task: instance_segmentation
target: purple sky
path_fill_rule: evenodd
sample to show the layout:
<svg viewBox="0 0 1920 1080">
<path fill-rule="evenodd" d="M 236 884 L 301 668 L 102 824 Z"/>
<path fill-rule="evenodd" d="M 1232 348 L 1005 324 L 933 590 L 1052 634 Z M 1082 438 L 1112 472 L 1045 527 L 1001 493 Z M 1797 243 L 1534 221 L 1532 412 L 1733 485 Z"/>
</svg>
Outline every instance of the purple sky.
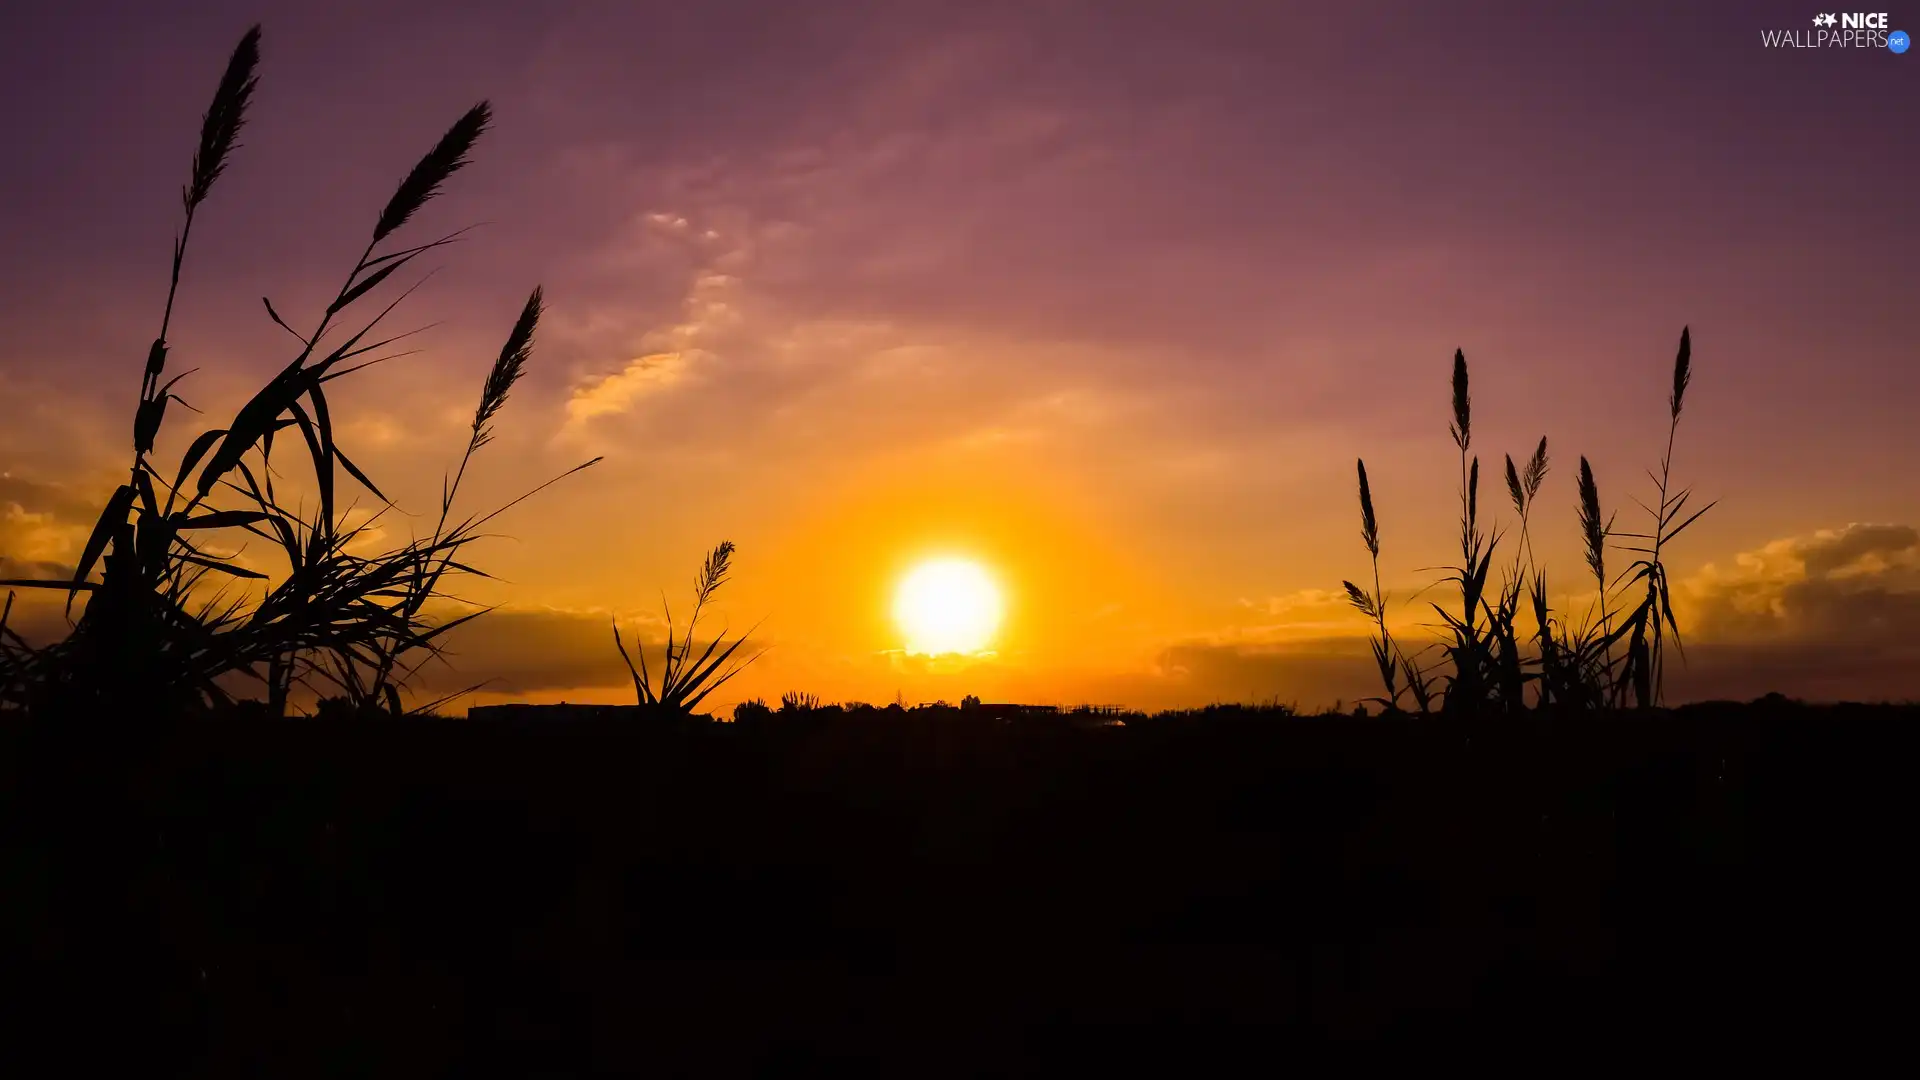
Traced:
<svg viewBox="0 0 1920 1080">
<path fill-rule="evenodd" d="M 481 375 L 528 287 L 545 284 L 552 312 L 475 495 L 497 500 L 596 452 L 608 462 L 515 519 L 490 557 L 510 609 L 462 666 L 532 697 L 618 695 L 619 661 L 600 643 L 607 610 L 638 620 L 723 536 L 742 544 L 735 610 L 777 644 L 753 692 L 958 694 L 930 673 L 902 669 L 879 610 L 896 564 L 931 544 L 963 547 L 1006 575 L 1013 606 L 1001 660 L 963 675 L 1008 694 L 1163 703 L 1249 695 L 1351 700 L 1356 620 L 1326 593 L 1365 571 L 1351 487 L 1353 458 L 1366 456 L 1382 511 L 1389 587 L 1407 596 L 1446 555 L 1452 482 L 1444 388 L 1452 350 L 1464 348 L 1475 373 L 1476 447 L 1491 460 L 1552 438 L 1550 566 L 1578 590 L 1570 477 L 1586 453 L 1615 507 L 1660 452 L 1672 351 L 1682 324 L 1694 327 L 1696 380 L 1678 456 L 1681 478 L 1724 502 L 1685 538 L 1674 562 L 1703 636 L 1693 692 L 1920 695 L 1909 667 L 1920 626 L 1914 303 L 1920 211 L 1920 58 L 1873 48 L 1763 49 L 1762 30 L 1809 28 L 1817 7 L 1777 3 L 1400 4 L 972 3 L 261 5 L 42 4 L 11 11 L 0 45 L 0 288 L 0 556 L 18 564 L 68 561 L 124 459 L 125 423 L 163 298 L 166 252 L 197 123 L 227 53 L 249 22 L 264 22 L 262 81 L 241 150 L 198 224 L 173 337 L 192 402 L 215 420 L 287 357 L 258 300 L 306 313 L 330 296 L 399 174 L 473 100 L 492 99 L 497 125 L 415 234 L 486 222 L 406 308 L 425 350 L 355 390 L 348 448 L 423 510 L 457 445 Z"/>
</svg>

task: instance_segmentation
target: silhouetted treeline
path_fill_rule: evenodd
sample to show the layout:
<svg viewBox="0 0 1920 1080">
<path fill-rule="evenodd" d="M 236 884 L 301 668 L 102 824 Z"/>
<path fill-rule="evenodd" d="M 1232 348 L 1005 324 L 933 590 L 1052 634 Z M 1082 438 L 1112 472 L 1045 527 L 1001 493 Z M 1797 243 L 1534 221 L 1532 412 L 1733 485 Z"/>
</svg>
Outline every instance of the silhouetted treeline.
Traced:
<svg viewBox="0 0 1920 1080">
<path fill-rule="evenodd" d="M 1896 1023 L 1902 998 L 1879 974 L 1903 958 L 1911 707 L 1810 708 L 1777 701 L 1541 721 L 1267 716 L 1227 711 L 1117 727 L 982 722 L 960 710 L 773 711 L 748 724 L 530 723 L 442 720 L 116 723 L 109 739 L 81 724 L 5 730 L 6 967 L 34 991 L 11 1036 L 45 1035 L 80 1016 L 116 1037 L 61 1045 L 65 1063 L 137 1045 L 152 1071 L 258 1075 L 581 1075 L 594 1070 L 719 1076 L 875 1064 L 906 1075 L 1008 1075 L 1121 1061 L 1212 1072 L 1236 1057 L 1269 1070 L 1297 1061 L 1302 1044 L 1349 1039 L 1553 1048 L 1556 1062 L 1691 1046 L 1735 1056 L 1780 1035 L 1855 1032 L 1836 1052 Z"/>
</svg>

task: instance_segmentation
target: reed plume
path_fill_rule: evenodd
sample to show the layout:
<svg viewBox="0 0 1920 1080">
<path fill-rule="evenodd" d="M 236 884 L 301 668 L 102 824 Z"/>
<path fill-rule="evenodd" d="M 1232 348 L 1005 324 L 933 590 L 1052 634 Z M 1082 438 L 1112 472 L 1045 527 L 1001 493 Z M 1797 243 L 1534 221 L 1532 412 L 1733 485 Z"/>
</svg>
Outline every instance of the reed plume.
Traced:
<svg viewBox="0 0 1920 1080">
<path fill-rule="evenodd" d="M 183 190 L 183 206 L 189 214 L 207 197 L 213 184 L 225 170 L 231 152 L 238 146 L 237 137 L 246 120 L 245 114 L 258 81 L 254 72 L 259 60 L 260 26 L 256 24 L 248 30 L 234 50 L 208 111 L 204 114 L 199 142 L 193 158 L 191 180 Z"/>
<path fill-rule="evenodd" d="M 1676 422 L 1682 410 L 1685 392 L 1690 382 L 1690 327 L 1684 327 L 1680 342 L 1673 377 L 1673 385 L 1670 397 L 1670 415 L 1672 420 Z"/>
<path fill-rule="evenodd" d="M 1362 509 L 1363 539 L 1371 555 L 1377 560 L 1379 551 L 1378 527 L 1366 469 L 1363 458 L 1357 462 L 1359 493 Z"/>
<path fill-rule="evenodd" d="M 406 223 L 417 210 L 438 193 L 441 185 L 453 174 L 468 164 L 468 154 L 479 137 L 487 128 L 491 119 L 490 103 L 482 101 L 472 107 L 453 124 L 434 147 L 420 160 L 401 182 L 379 217 L 372 240 L 377 244 Z"/>
<path fill-rule="evenodd" d="M 1451 383 L 1454 420 L 1450 428 L 1454 441 L 1463 454 L 1469 449 L 1471 440 L 1471 409 L 1468 372 L 1463 350 L 1457 349 L 1453 364 Z"/>
<path fill-rule="evenodd" d="M 521 377 L 531 355 L 534 335 L 544 308 L 542 287 L 535 286 L 486 377 L 470 430 L 470 440 L 452 482 L 443 488 L 442 523 L 446 519 L 468 464 L 475 453 L 492 441 L 491 423 L 506 403 L 511 390 Z"/>
<path fill-rule="evenodd" d="M 1602 521 L 1602 513 L 1594 475 L 1586 456 L 1581 456 L 1578 483 L 1579 507 L 1579 522 L 1583 536 L 1586 562 L 1604 592 L 1607 585 L 1605 566 L 1606 527 Z"/>
</svg>

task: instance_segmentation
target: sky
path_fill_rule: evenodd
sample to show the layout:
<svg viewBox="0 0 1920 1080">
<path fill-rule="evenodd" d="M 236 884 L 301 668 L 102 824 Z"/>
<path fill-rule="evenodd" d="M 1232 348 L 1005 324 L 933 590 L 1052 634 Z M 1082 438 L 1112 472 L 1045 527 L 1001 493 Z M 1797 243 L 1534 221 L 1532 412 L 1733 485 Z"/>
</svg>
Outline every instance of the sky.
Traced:
<svg viewBox="0 0 1920 1080">
<path fill-rule="evenodd" d="M 170 337 L 195 416 L 175 410 L 157 456 L 169 462 L 291 357 L 259 298 L 303 324 L 331 298 L 399 177 L 466 107 L 488 98 L 496 117 L 470 165 L 407 228 L 417 241 L 476 224 L 396 313 L 418 352 L 334 385 L 341 443 L 397 503 L 379 537 L 430 529 L 442 476 L 457 464 L 486 369 L 534 284 L 549 302 L 529 368 L 468 475 L 462 505 L 485 510 L 595 455 L 605 460 L 508 512 L 472 559 L 497 578 L 462 590 L 498 609 L 463 629 L 416 689 L 426 695 L 487 681 L 476 700 L 631 701 L 609 622 L 657 643 L 663 595 L 682 616 L 701 557 L 722 539 L 739 546 L 710 628 L 751 629 L 756 663 L 708 704 L 803 690 L 830 700 L 991 700 L 1170 707 L 1218 700 L 1349 701 L 1373 692 L 1363 618 L 1344 604 L 1341 579 L 1367 580 L 1353 468 L 1364 457 L 1381 519 L 1382 573 L 1396 624 L 1419 640 L 1456 530 L 1458 460 L 1446 430 L 1453 351 L 1468 357 L 1487 504 L 1505 509 L 1498 463 L 1548 437 L 1553 463 L 1530 534 L 1558 602 L 1590 601 L 1573 508 L 1580 455 L 1629 530 L 1663 450 L 1674 346 L 1690 325 L 1695 376 L 1675 448 L 1676 477 L 1718 505 L 1669 552 L 1688 657 L 1669 682 L 1676 697 L 1920 698 L 1920 370 L 1913 341 L 1920 209 L 1920 57 L 1879 48 L 1765 48 L 1762 31 L 1810 28 L 1815 9 L 1797 3 L 969 3 L 440 4 L 29 4 L 10 13 L 0 61 L 0 216 L 0 578 L 69 568 L 125 466 L 142 361 L 165 299 L 167 259 L 200 115 L 239 34 L 263 23 L 261 82 L 239 152 L 197 220 Z M 1006 615 L 985 654 L 936 660 L 907 653 L 889 605 L 904 573 L 938 555 L 972 559 L 1000 583 Z M 16 624 L 57 635 L 58 611 L 26 599 Z"/>
</svg>

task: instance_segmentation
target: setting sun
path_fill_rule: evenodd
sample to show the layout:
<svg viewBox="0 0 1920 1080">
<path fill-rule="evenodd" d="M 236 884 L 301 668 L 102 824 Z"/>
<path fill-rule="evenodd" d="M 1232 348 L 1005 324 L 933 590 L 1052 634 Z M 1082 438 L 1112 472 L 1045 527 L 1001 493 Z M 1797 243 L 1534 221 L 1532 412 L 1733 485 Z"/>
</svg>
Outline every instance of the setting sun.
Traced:
<svg viewBox="0 0 1920 1080">
<path fill-rule="evenodd" d="M 902 579 L 895 593 L 893 612 L 895 621 L 905 635 L 908 652 L 931 655 L 978 653 L 988 647 L 999 624 L 1003 607 L 999 588 L 981 565 L 965 559 L 947 558 L 920 563 Z"/>
</svg>

